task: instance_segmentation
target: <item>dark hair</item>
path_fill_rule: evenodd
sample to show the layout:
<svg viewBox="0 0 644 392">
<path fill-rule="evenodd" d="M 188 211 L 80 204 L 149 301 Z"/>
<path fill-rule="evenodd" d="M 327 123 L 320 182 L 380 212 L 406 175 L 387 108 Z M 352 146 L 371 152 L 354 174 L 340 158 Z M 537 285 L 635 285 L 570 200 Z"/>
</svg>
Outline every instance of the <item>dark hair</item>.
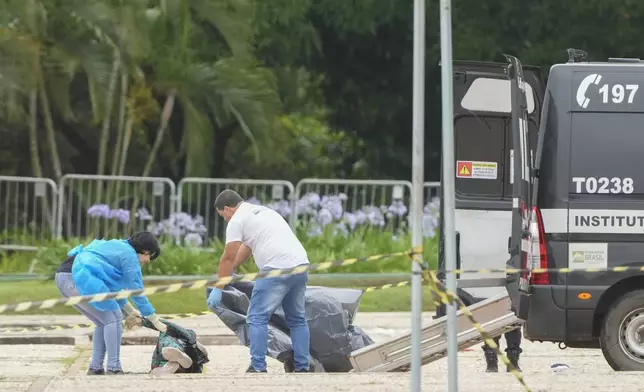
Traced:
<svg viewBox="0 0 644 392">
<path fill-rule="evenodd" d="M 236 192 L 230 189 L 226 189 L 219 194 L 216 199 L 214 205 L 217 210 L 222 210 L 226 207 L 235 207 L 245 200 Z"/>
<path fill-rule="evenodd" d="M 143 231 L 144 232 L 137 232 L 131 235 L 127 240 L 128 242 L 134 249 L 138 254 L 142 254 L 145 252 L 149 252 L 151 261 L 155 259 L 159 256 L 161 252 L 159 244 L 157 240 L 152 233 Z"/>
</svg>

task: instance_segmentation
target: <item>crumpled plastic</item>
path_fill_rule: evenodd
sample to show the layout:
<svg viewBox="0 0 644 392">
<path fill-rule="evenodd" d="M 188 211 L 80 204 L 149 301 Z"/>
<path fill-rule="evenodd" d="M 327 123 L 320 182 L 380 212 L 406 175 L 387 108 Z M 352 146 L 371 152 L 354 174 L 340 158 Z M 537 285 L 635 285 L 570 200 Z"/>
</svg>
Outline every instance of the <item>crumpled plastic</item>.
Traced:
<svg viewBox="0 0 644 392">
<path fill-rule="evenodd" d="M 350 372 L 353 368 L 349 360 L 350 352 L 375 343 L 360 327 L 352 325 L 364 290 L 315 286 L 307 286 L 305 307 L 310 333 L 310 350 L 312 370 L 316 372 Z M 231 329 L 245 346 L 250 347 L 246 317 L 254 284 L 254 282 L 236 282 L 225 286 L 220 305 L 208 308 L 215 313 L 227 327 Z M 268 344 L 267 355 L 282 362 L 287 373 L 294 370 L 292 345 L 283 310 L 280 305 L 269 320 L 268 329 Z M 206 299 L 213 288 L 206 287 Z"/>
</svg>

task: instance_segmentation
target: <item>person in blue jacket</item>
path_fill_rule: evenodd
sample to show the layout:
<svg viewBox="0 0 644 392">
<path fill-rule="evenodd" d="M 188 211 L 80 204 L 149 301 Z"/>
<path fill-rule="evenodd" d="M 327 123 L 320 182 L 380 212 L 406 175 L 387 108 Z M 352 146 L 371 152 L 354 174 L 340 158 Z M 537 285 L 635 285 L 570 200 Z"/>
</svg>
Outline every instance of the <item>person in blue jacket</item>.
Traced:
<svg viewBox="0 0 644 392">
<path fill-rule="evenodd" d="M 138 232 L 126 239 L 94 240 L 86 246 L 78 245 L 67 253 L 68 258 L 57 269 L 55 278 L 58 289 L 64 297 L 83 295 L 90 295 L 127 290 L 144 289 L 141 268 L 159 256 L 160 248 L 156 239 L 150 232 Z M 124 374 L 120 361 L 120 350 L 123 327 L 123 313 L 147 318 L 160 332 L 166 332 L 166 325 L 158 319 L 154 308 L 145 296 L 131 296 L 137 310 L 125 299 L 114 299 L 98 302 L 87 302 L 73 306 L 95 324 L 92 356 L 87 375 L 115 374 Z M 104 361 L 107 353 L 107 368 L 104 370 Z"/>
</svg>

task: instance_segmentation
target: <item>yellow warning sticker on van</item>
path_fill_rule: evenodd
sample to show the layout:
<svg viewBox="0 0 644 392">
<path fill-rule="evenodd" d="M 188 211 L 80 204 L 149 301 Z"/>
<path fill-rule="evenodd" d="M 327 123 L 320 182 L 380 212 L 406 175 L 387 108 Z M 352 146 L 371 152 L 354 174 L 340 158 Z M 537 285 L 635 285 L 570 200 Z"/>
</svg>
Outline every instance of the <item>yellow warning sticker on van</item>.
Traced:
<svg viewBox="0 0 644 392">
<path fill-rule="evenodd" d="M 471 161 L 457 161 L 457 178 L 487 179 L 495 180 L 498 176 L 497 163 L 495 162 Z"/>
</svg>

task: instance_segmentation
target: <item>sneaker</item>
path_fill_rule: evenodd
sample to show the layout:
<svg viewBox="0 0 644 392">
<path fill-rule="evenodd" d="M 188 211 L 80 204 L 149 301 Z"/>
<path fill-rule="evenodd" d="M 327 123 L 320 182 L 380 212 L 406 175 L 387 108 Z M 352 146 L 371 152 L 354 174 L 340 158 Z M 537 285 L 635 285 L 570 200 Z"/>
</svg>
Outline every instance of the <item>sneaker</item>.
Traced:
<svg viewBox="0 0 644 392">
<path fill-rule="evenodd" d="M 306 368 L 308 369 L 301 369 L 297 370 L 296 368 L 295 373 L 307 373 L 311 372 L 310 368 Z"/>
<path fill-rule="evenodd" d="M 165 359 L 170 362 L 177 362 L 184 368 L 190 368 L 193 364 L 193 360 L 186 354 L 180 350 L 176 348 L 172 347 L 164 347 L 162 350 L 162 354 Z"/>
<path fill-rule="evenodd" d="M 106 372 L 107 375 L 123 375 L 126 373 L 121 370 L 112 370 L 108 369 Z"/>
<path fill-rule="evenodd" d="M 168 361 L 164 366 L 160 366 L 155 368 L 151 370 L 150 374 L 153 375 L 174 374 L 178 371 L 181 365 L 177 362 L 173 361 Z"/>
<path fill-rule="evenodd" d="M 89 368 L 86 374 L 89 375 L 105 375 L 105 373 L 104 369 L 93 369 Z"/>
<path fill-rule="evenodd" d="M 247 370 L 246 373 L 267 373 L 267 370 L 257 371 L 259 370 L 254 369 L 252 365 L 250 365 Z"/>
</svg>

